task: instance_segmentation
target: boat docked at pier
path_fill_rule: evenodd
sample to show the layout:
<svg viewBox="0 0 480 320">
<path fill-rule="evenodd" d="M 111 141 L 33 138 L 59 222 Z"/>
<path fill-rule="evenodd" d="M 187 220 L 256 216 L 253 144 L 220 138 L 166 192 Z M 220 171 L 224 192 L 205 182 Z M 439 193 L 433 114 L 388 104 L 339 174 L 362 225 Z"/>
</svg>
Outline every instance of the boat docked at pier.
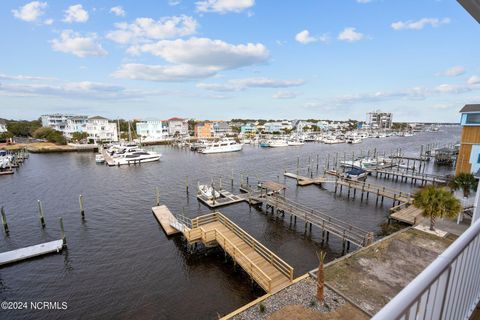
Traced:
<svg viewBox="0 0 480 320">
<path fill-rule="evenodd" d="M 357 144 L 362 142 L 362 141 L 361 137 L 360 137 L 356 135 L 351 135 L 346 138 L 346 143 L 349 144 Z"/>
<path fill-rule="evenodd" d="M 274 139 L 269 141 L 269 147 L 274 148 L 281 147 L 285 147 L 289 145 L 287 141 L 283 139 Z"/>
<path fill-rule="evenodd" d="M 149 162 L 159 161 L 162 155 L 159 153 L 150 151 L 146 151 L 140 148 L 136 145 L 131 145 L 126 147 L 122 146 L 117 149 L 118 151 L 114 152 L 111 154 L 114 165 L 122 165 L 139 164 Z"/>
<path fill-rule="evenodd" d="M 221 194 L 217 191 L 211 186 L 207 185 L 198 185 L 198 192 L 207 198 L 208 200 L 217 199 L 221 197 Z"/>
<path fill-rule="evenodd" d="M 223 139 L 219 141 L 206 144 L 204 148 L 199 151 L 200 153 L 205 154 L 224 153 L 241 151 L 243 147 L 243 143 L 239 143 L 232 139 Z"/>
</svg>

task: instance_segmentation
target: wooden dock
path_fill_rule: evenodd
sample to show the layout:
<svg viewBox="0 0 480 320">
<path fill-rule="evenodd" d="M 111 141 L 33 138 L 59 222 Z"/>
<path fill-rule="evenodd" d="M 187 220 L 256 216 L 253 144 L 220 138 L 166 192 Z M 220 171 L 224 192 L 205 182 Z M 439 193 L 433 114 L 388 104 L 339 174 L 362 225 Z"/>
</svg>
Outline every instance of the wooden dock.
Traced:
<svg viewBox="0 0 480 320">
<path fill-rule="evenodd" d="M 167 206 L 163 205 L 159 206 L 152 207 L 152 211 L 155 216 L 157 220 L 160 224 L 165 232 L 167 236 L 173 235 L 179 233 L 180 231 L 173 227 L 172 228 L 172 224 L 175 224 L 176 219 L 170 211 Z"/>
<path fill-rule="evenodd" d="M 18 249 L 6 252 L 0 253 L 0 265 L 4 265 L 21 261 L 27 259 L 51 253 L 56 252 L 60 252 L 63 247 L 63 240 L 56 240 L 54 241 L 48 242 L 40 244 Z"/>
<path fill-rule="evenodd" d="M 375 174 L 377 178 L 392 179 L 390 180 L 398 182 L 398 181 L 407 183 L 409 178 L 411 184 L 417 184 L 418 181 L 422 187 L 428 183 L 432 183 L 433 185 L 438 184 L 446 184 L 447 182 L 445 177 L 436 175 L 420 173 L 410 172 L 407 170 L 387 170 L 375 170 Z"/>
<path fill-rule="evenodd" d="M 111 155 L 104 149 L 102 149 L 102 152 L 101 152 L 105 160 L 105 163 L 109 166 L 115 166 L 116 164 Z"/>
<path fill-rule="evenodd" d="M 422 209 L 417 208 L 413 205 L 409 205 L 401 204 L 401 205 L 391 208 L 390 211 L 391 213 L 389 218 L 392 219 L 412 225 L 416 225 L 417 224 L 421 221 L 422 213 Z"/>
<path fill-rule="evenodd" d="M 297 180 L 297 185 L 302 186 L 306 186 L 314 184 L 317 185 L 322 185 L 323 183 L 330 182 L 335 182 L 332 180 L 330 180 L 323 176 L 311 177 L 307 177 L 298 175 L 293 173 L 285 172 L 284 175 L 286 177 L 292 178 Z"/>
<path fill-rule="evenodd" d="M 218 198 L 214 198 L 210 199 L 201 193 L 197 193 L 197 199 L 206 205 L 210 208 L 216 208 L 224 206 L 238 203 L 244 201 L 248 201 L 248 194 L 240 194 L 236 195 L 224 189 L 216 190 L 221 196 Z"/>
<path fill-rule="evenodd" d="M 330 216 L 317 210 L 312 209 L 301 204 L 288 199 L 277 194 L 256 199 L 266 204 L 267 209 L 271 208 L 273 213 L 285 215 L 285 213 L 290 214 L 290 223 L 296 223 L 297 218 L 302 219 L 305 223 L 305 232 L 307 232 L 307 227 L 310 226 L 310 233 L 313 224 L 314 225 L 322 230 L 322 241 L 326 240 L 328 243 L 329 234 L 331 233 L 339 237 L 343 240 L 343 249 L 346 245 L 348 250 L 351 242 L 352 243 L 360 247 L 368 245 L 373 242 L 373 233 L 351 225 L 343 221 Z"/>
<path fill-rule="evenodd" d="M 201 243 L 207 246 L 217 245 L 221 247 L 233 260 L 235 265 L 238 264 L 251 278 L 254 281 L 268 293 L 272 293 L 278 291 L 292 283 L 293 279 L 293 268 L 225 216 L 219 212 L 215 212 L 192 219 L 187 218 L 183 216 L 177 216 L 179 222 L 184 225 L 183 234 L 191 247 L 199 243 Z"/>
<path fill-rule="evenodd" d="M 411 204 L 413 201 L 411 194 L 404 191 L 397 190 L 383 186 L 368 183 L 364 181 L 360 181 L 345 179 L 337 179 L 335 182 L 335 192 L 336 194 L 338 189 L 341 194 L 344 187 L 348 188 L 347 195 L 349 198 L 352 192 L 353 194 L 353 198 L 355 198 L 357 191 L 361 192 L 361 200 L 363 200 L 365 193 L 367 200 L 370 193 L 377 196 L 377 204 L 380 197 L 382 204 L 385 197 L 393 200 L 394 206 L 398 201 L 398 204 L 405 203 Z"/>
</svg>

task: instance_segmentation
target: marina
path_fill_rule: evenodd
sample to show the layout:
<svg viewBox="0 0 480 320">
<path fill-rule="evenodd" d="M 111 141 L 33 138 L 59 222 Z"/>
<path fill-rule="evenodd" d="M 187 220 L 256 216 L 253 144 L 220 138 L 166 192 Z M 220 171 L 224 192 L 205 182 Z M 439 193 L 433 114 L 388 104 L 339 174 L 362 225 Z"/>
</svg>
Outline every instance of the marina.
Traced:
<svg viewBox="0 0 480 320">
<path fill-rule="evenodd" d="M 75 313 L 90 310 L 101 304 L 112 314 L 131 314 L 119 308 L 119 303 L 126 303 L 136 315 L 141 311 L 172 319 L 191 318 L 200 313 L 210 319 L 218 313 L 225 314 L 267 293 L 264 279 L 254 279 L 256 289 L 252 289 L 250 274 L 227 253 L 228 260 L 225 264 L 225 249 L 216 245 L 205 251 L 201 248 L 212 244 L 213 230 L 203 241 L 199 238 L 190 244 L 198 243 L 196 249 L 191 248 L 184 235 L 171 225 L 179 213 L 191 220 L 205 214 L 201 209 L 203 201 L 197 198 L 196 181 L 214 181 L 215 188 L 222 193 L 221 198 L 232 199 L 233 203 L 221 207 L 223 215 L 294 269 L 297 277 L 317 266 L 316 251 L 320 248 L 327 250 L 329 261 L 362 245 L 371 232 L 375 241 L 383 223 L 390 217 L 389 205 L 382 205 L 381 200 L 384 186 L 386 199 L 401 201 L 414 189 L 410 184 L 375 177 L 375 173 L 367 177 L 363 201 L 379 192 L 378 204 L 350 200 L 361 197 L 362 183 L 350 183 L 351 192 L 348 199 L 348 185 L 337 177 L 323 174 L 323 170 L 333 167 L 335 153 L 341 159 L 344 152 L 362 154 L 377 147 L 377 153 L 391 154 L 391 144 L 413 139 L 401 147 L 404 154 L 418 154 L 419 147 L 433 138 L 449 143 L 452 132 L 422 133 L 412 137 L 394 137 L 364 141 L 358 144 L 334 144 L 306 143 L 299 148 L 259 148 L 256 144 L 245 145 L 241 152 L 223 153 L 211 157 L 170 146 L 153 146 L 144 148 L 163 154 L 161 162 L 142 165 L 121 166 L 114 170 L 95 163 L 95 153 L 32 154 L 19 170 L 24 179 L 15 179 L 15 175 L 2 177 L 1 183 L 9 184 L 3 204 L 12 214 L 8 214 L 9 239 L 16 239 L 16 244 L 4 241 L 0 244 L 2 253 L 49 240 L 46 234 L 57 228 L 48 221 L 64 216 L 69 236 L 69 247 L 60 255 L 50 255 L 41 260 L 29 259 L 11 266 L 2 267 L 2 277 L 10 284 L 16 283 L 11 297 L 33 298 L 44 291 L 54 298 L 73 287 L 79 299 L 71 305 Z M 46 270 L 43 276 L 56 282 L 58 270 L 66 270 L 66 276 L 55 291 L 45 286 L 34 287 L 19 283 L 18 266 L 35 276 L 40 265 Z M 22 200 L 26 197 L 32 201 L 41 198 L 45 206 L 46 228 L 39 228 L 35 207 Z M 256 187 L 271 181 L 280 181 L 286 170 L 292 177 L 285 176 L 283 185 L 269 187 L 277 190 L 277 196 L 265 196 L 272 191 Z M 110 287 L 109 295 L 89 301 L 83 290 L 103 291 L 106 286 Z M 426 174 L 445 175 L 447 168 L 436 167 L 432 161 L 427 163 Z M 27 182 L 34 185 L 49 185 L 47 189 L 35 189 L 27 196 L 19 192 L 26 187 Z M 78 208 L 78 194 L 84 195 L 86 216 L 83 221 Z M 213 305 L 205 303 L 204 295 L 221 298 L 222 303 Z M 328 227 L 328 217 L 341 221 L 343 227 Z M 161 306 L 177 304 L 176 312 L 148 302 L 162 301 Z M 125 279 L 124 274 L 131 273 L 132 257 L 136 270 L 131 279 Z M 168 214 L 157 217 L 154 212 L 163 207 Z M 148 291 L 147 301 L 134 298 Z M 193 284 L 192 291 L 186 292 L 179 288 Z M 156 201 L 152 186 L 160 186 Z M 325 228 L 317 213 L 324 213 Z M 308 185 L 298 185 L 295 171 L 299 179 Z M 101 316 L 102 312 L 92 312 L 92 317 Z M 167 237 L 164 227 L 174 233 Z M 191 301 L 189 305 L 181 304 L 186 298 Z M 335 180 L 339 181 L 335 198 Z M 120 263 L 111 266 L 112 258 Z M 340 187 L 344 196 L 338 197 Z M 170 277 L 157 277 L 167 273 Z M 308 223 L 305 228 L 305 212 Z M 318 215 L 310 215 L 311 210 Z"/>
</svg>

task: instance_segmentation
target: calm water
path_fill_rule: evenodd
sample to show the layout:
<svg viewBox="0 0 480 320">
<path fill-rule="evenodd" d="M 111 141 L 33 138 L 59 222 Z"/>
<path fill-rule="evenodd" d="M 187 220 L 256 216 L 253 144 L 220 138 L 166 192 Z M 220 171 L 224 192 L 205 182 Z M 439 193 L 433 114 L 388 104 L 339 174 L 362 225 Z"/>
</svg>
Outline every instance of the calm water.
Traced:
<svg viewBox="0 0 480 320">
<path fill-rule="evenodd" d="M 203 155 L 166 146 L 152 148 L 164 154 L 161 162 L 132 167 L 111 168 L 95 164 L 93 153 L 31 155 L 29 160 L 14 175 L 0 177 L 0 205 L 5 206 L 11 236 L 0 235 L 0 252 L 61 238 L 58 217 L 64 218 L 68 247 L 62 254 L 55 254 L 0 268 L 0 301 L 66 301 L 69 309 L 60 311 L 0 311 L 0 319 L 74 319 L 214 319 L 250 301 L 262 293 L 258 288 L 253 290 L 245 274 L 238 270 L 234 273 L 232 263 L 225 263 L 222 254 L 216 253 L 188 256 L 180 237 L 167 238 L 150 211 L 155 201 L 155 186 L 160 188 L 162 201 L 176 214 L 185 209 L 185 214 L 193 217 L 208 212 L 207 208 L 199 205 L 195 197 L 196 181 L 207 183 L 222 176 L 224 181 L 234 172 L 234 191 L 238 190 L 240 174 L 249 177 L 251 184 L 257 179 L 283 182 L 283 169 L 295 170 L 298 155 L 304 174 L 310 158 L 316 170 L 316 154 L 320 157 L 320 169 L 328 152 L 332 156 L 376 148 L 382 152 L 400 148 L 411 155 L 418 155 L 421 144 L 454 142 L 459 139 L 459 128 L 444 128 L 440 133 L 422 133 L 412 137 L 392 137 L 384 139 L 370 139 L 358 145 L 334 145 L 310 144 L 294 148 L 263 149 L 247 145 L 241 153 Z M 316 251 L 320 249 L 321 235 L 314 227 L 313 236 L 304 237 L 302 223 L 297 224 L 297 230 L 289 230 L 287 222 L 275 221 L 244 203 L 219 209 L 226 215 L 294 267 L 296 277 L 314 268 L 317 264 Z M 367 203 L 336 196 L 329 190 L 323 190 L 315 186 L 296 188 L 294 180 L 286 180 L 288 197 L 368 230 L 378 232 L 392 201 L 385 201 L 384 206 L 375 207 L 374 199 Z M 326 248 L 330 260 L 341 254 L 341 242 L 332 236 Z M 43 200 L 47 227 L 42 231 L 38 217 L 36 199 Z M 78 194 L 84 194 L 86 219 L 82 221 L 78 206 Z M 185 176 L 189 176 L 190 194 L 185 193 Z M 397 189 L 409 190 L 409 185 L 394 184 Z M 431 166 L 428 171 L 450 170 Z M 392 183 L 378 181 L 387 185 Z"/>
</svg>

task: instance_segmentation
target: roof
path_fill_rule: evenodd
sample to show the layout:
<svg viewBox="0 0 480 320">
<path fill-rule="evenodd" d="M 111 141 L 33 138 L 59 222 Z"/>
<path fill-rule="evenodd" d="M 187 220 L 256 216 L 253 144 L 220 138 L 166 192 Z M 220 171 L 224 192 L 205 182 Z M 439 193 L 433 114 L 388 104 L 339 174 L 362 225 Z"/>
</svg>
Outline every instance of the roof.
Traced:
<svg viewBox="0 0 480 320">
<path fill-rule="evenodd" d="M 261 183 L 261 188 L 264 189 L 273 191 L 277 192 L 287 188 L 286 187 L 284 184 L 283 184 L 271 181 L 266 181 Z"/>
<path fill-rule="evenodd" d="M 168 121 L 185 121 L 185 119 L 176 117 L 174 117 L 167 120 Z"/>
<path fill-rule="evenodd" d="M 460 113 L 476 112 L 480 112 L 480 104 L 466 104 L 460 111 Z"/>
<path fill-rule="evenodd" d="M 99 116 L 93 116 L 88 119 L 90 120 L 108 120 L 107 118 Z"/>
</svg>

